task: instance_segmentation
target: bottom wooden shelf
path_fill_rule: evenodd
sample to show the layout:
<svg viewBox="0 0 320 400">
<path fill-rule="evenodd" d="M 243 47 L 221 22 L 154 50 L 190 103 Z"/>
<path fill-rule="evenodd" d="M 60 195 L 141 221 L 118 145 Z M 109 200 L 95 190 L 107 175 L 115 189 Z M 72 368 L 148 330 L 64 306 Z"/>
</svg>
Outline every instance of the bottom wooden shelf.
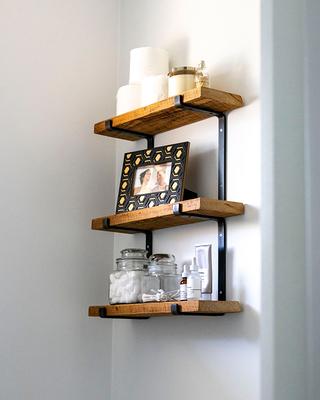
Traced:
<svg viewBox="0 0 320 400">
<path fill-rule="evenodd" d="M 144 303 L 126 304 L 91 306 L 90 305 L 88 313 L 90 317 L 115 318 L 147 318 L 159 316 L 190 315 L 208 315 L 206 316 L 222 315 L 226 313 L 238 313 L 242 311 L 240 303 L 237 301 L 212 301 L 192 300 L 190 301 L 162 302 Z"/>
</svg>

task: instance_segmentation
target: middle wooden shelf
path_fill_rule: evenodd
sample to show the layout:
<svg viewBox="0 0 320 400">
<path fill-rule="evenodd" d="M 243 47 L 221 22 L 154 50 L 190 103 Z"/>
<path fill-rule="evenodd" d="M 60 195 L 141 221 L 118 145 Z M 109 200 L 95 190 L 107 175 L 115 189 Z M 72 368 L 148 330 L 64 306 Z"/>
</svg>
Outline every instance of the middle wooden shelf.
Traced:
<svg viewBox="0 0 320 400">
<path fill-rule="evenodd" d="M 150 231 L 200 222 L 214 218 L 225 218 L 244 214 L 244 203 L 212 199 L 203 197 L 199 197 L 194 199 L 182 201 L 177 203 L 164 205 L 127 212 L 96 218 L 92 220 L 92 230 L 102 230 L 114 232 L 133 233 L 144 231 Z"/>
</svg>

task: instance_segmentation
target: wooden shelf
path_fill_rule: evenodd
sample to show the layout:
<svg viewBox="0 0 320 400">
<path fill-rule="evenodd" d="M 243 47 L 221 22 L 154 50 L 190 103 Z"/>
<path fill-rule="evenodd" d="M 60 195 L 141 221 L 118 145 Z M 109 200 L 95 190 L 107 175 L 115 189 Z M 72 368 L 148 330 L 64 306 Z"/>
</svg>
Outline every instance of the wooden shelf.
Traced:
<svg viewBox="0 0 320 400">
<path fill-rule="evenodd" d="M 145 134 L 153 136 L 160 133 L 200 121 L 211 116 L 209 113 L 186 109 L 176 104 L 176 97 L 169 98 L 147 106 L 126 113 L 112 118 L 111 120 L 102 121 L 94 125 L 94 133 L 107 136 L 133 141 L 141 139 L 129 132 L 128 133 L 110 129 L 110 122 L 113 128 L 124 129 L 133 132 Z M 243 101 L 240 95 L 230 93 L 214 89 L 202 87 L 186 91 L 182 96 L 183 104 L 197 107 L 201 107 L 205 110 L 216 112 L 226 112 L 243 106 Z"/>
<path fill-rule="evenodd" d="M 193 199 L 179 202 L 181 212 L 186 215 L 175 215 L 173 212 L 173 205 L 171 204 L 116 214 L 105 217 L 96 218 L 92 220 L 92 230 L 102 230 L 127 233 L 133 233 L 141 231 L 150 231 L 177 226 L 190 224 L 204 221 L 213 218 L 223 218 L 240 215 L 244 214 L 244 204 L 236 202 L 224 201 L 200 197 Z M 109 222 L 108 227 L 106 223 L 107 217 Z M 130 232 L 125 230 L 130 228 Z"/>
<path fill-rule="evenodd" d="M 91 317 L 99 317 L 102 310 L 107 318 L 117 317 L 130 318 L 165 316 L 177 315 L 172 313 L 172 305 L 178 305 L 179 315 L 187 314 L 185 315 L 219 315 L 227 313 L 238 313 L 242 311 L 240 303 L 237 301 L 209 301 L 194 300 L 190 301 L 163 302 L 149 303 L 123 304 L 112 305 L 90 306 L 87 314 Z"/>
</svg>

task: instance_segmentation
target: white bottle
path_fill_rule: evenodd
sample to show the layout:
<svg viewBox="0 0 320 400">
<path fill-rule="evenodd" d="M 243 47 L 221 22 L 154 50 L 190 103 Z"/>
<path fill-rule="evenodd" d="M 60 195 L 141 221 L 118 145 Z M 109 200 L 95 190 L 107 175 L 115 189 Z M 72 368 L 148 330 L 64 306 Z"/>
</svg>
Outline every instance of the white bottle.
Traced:
<svg viewBox="0 0 320 400">
<path fill-rule="evenodd" d="M 196 259 L 194 256 L 192 263 L 190 267 L 190 274 L 187 279 L 187 300 L 200 300 L 201 296 L 201 277 L 198 271 L 198 267 L 196 263 Z"/>
<path fill-rule="evenodd" d="M 183 266 L 182 278 L 180 282 L 180 300 L 183 301 L 187 300 L 187 291 L 188 273 L 188 266 L 186 265 Z"/>
</svg>

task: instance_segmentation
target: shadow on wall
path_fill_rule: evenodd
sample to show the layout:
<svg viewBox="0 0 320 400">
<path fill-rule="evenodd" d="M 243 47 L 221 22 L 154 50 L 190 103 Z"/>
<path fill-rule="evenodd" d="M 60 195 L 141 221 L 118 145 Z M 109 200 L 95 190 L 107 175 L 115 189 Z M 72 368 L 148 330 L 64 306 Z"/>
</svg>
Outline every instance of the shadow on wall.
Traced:
<svg viewBox="0 0 320 400">
<path fill-rule="evenodd" d="M 252 91 L 253 83 L 251 74 L 249 74 L 250 69 L 244 61 L 241 53 L 238 57 L 233 56 L 229 58 L 225 58 L 221 63 L 208 65 L 209 69 L 210 87 L 225 91 L 240 93 L 245 100 L 245 104 L 248 105 L 257 99 L 258 95 Z M 172 67 L 193 64 L 192 60 L 190 60 L 190 39 L 186 37 L 182 37 L 164 46 L 168 51 L 170 59 L 170 71 Z"/>
<path fill-rule="evenodd" d="M 131 334 L 138 336 L 145 335 L 146 331 L 150 330 L 150 335 L 156 335 L 156 338 L 166 336 L 170 333 L 170 338 L 173 339 L 175 335 L 182 341 L 199 340 L 199 342 L 206 340 L 219 339 L 227 340 L 239 338 L 243 340 L 252 341 L 258 340 L 260 331 L 259 320 L 259 314 L 250 306 L 243 304 L 243 313 L 227 314 L 223 316 L 209 316 L 211 317 L 201 316 L 156 317 L 148 320 L 130 321 L 123 322 L 132 324 Z M 198 328 L 201 322 L 201 329 Z"/>
<path fill-rule="evenodd" d="M 238 61 L 233 57 L 229 59 L 225 59 L 223 63 L 215 65 L 214 68 L 209 70 L 209 76 L 213 78 L 210 79 L 210 86 L 217 89 L 241 94 L 241 95 L 245 102 L 245 105 L 248 105 L 254 101 L 258 98 L 257 94 L 252 93 L 252 87 L 253 85 L 251 76 L 248 73 L 249 69 L 248 68 L 241 57 L 239 55 Z"/>
<path fill-rule="evenodd" d="M 188 38 L 186 37 L 182 37 L 174 41 L 170 41 L 167 46 L 163 47 L 166 48 L 169 53 L 170 65 L 170 71 L 172 67 L 186 65 L 188 62 L 190 51 L 190 42 Z"/>
<path fill-rule="evenodd" d="M 217 151 L 218 150 L 214 149 L 209 151 L 200 153 L 194 154 L 189 158 L 188 165 L 188 171 L 186 175 L 186 187 L 198 193 L 198 196 L 217 198 L 218 192 L 217 193 L 218 182 L 218 178 L 217 173 L 211 171 L 217 171 Z M 205 188 L 205 191 L 201 190 L 201 188 Z"/>
</svg>

